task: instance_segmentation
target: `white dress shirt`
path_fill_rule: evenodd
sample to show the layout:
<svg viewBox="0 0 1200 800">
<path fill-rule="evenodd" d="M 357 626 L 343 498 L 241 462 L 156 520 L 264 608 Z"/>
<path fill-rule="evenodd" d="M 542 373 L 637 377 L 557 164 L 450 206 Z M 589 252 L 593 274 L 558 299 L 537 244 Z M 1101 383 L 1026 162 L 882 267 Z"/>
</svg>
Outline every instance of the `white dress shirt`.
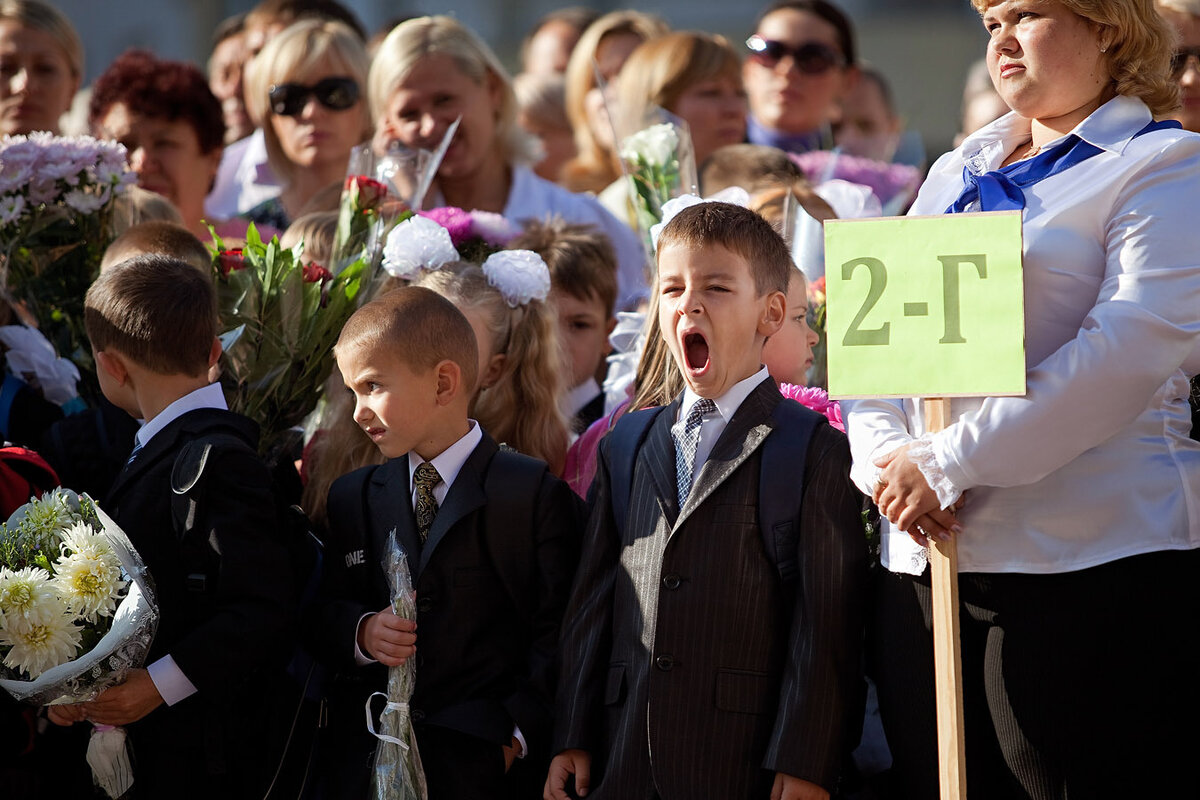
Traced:
<svg viewBox="0 0 1200 800">
<path fill-rule="evenodd" d="M 693 485 L 703 465 L 708 458 L 721 435 L 738 409 L 751 392 L 769 376 L 766 366 L 760 366 L 759 371 L 735 384 L 721 396 L 713 399 L 717 410 L 704 414 L 693 467 Z M 701 399 L 689 388 L 685 388 L 676 419 L 676 425 L 685 420 L 693 405 Z"/>
<path fill-rule="evenodd" d="M 160 413 L 144 423 L 135 434 L 135 449 L 140 449 L 169 424 L 190 411 L 202 409 L 228 409 L 221 386 L 215 383 L 193 391 L 170 404 Z M 178 666 L 169 653 L 148 666 L 147 670 L 153 683 L 167 705 L 172 705 L 195 693 L 197 689 Z"/>
<path fill-rule="evenodd" d="M 952 399 L 948 428 L 925 437 L 914 458 L 946 507 L 966 490 L 966 505 L 958 515 L 965 530 L 957 539 L 961 571 L 1047 573 L 1072 571 L 1147 552 L 1200 547 L 1200 444 L 1189 439 L 1188 377 L 1200 369 L 1200 135 L 1173 129 L 1133 138 L 1152 118 L 1142 101 L 1120 96 L 1105 104 L 1072 131 L 1104 152 L 1024 189 L 1024 285 L 1027 394 L 1023 397 Z M 963 165 L 978 173 L 999 168 L 1005 157 L 1030 137 L 1030 121 L 1010 113 L 973 135 L 934 165 L 910 214 L 942 214 L 963 189 Z M 879 472 L 872 460 L 926 433 L 920 401 L 863 400 L 846 403 L 855 484 L 869 494 Z M 925 566 L 925 551 L 884 521 L 882 561 L 891 571 L 918 574 Z"/>
<path fill-rule="evenodd" d="M 211 221 L 229 220 L 248 211 L 265 201 L 280 194 L 283 185 L 269 165 L 264 135 L 261 127 L 248 136 L 227 146 L 224 151 L 212 189 L 205 201 L 205 212 Z"/>
</svg>

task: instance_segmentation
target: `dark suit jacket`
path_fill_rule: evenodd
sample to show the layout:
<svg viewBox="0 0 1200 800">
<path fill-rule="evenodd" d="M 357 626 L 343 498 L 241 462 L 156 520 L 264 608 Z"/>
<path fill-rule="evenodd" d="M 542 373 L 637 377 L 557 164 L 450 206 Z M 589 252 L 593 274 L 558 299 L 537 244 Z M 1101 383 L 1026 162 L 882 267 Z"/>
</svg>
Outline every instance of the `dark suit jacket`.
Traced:
<svg viewBox="0 0 1200 800">
<path fill-rule="evenodd" d="M 593 509 L 565 623 L 555 749 L 581 748 L 593 754 L 593 788 L 588 797 L 598 800 L 661 797 L 767 798 L 776 771 L 833 787 L 861 716 L 860 658 L 867 554 L 860 515 L 862 497 L 849 482 L 849 449 L 844 435 L 821 423 L 810 440 L 803 477 L 795 475 L 797 491 L 803 492 L 799 526 L 799 577 L 786 586 L 765 550 L 756 515 L 762 445 L 772 431 L 771 410 L 783 400 L 769 378 L 753 391 L 731 419 L 702 468 L 684 508 L 677 508 L 673 425 L 679 401 L 657 416 L 636 459 L 627 522 L 620 531 L 611 515 L 611 485 L 630 476 L 611 474 L 607 443 L 602 444 Z"/>
<path fill-rule="evenodd" d="M 139 797 L 262 797 L 264 786 L 263 773 L 275 767 L 264 751 L 265 690 L 279 684 L 293 645 L 294 583 L 280 529 L 268 470 L 255 453 L 257 425 L 233 412 L 208 409 L 188 412 L 159 431 L 117 477 L 103 506 L 124 531 L 145 561 L 156 589 L 161 621 L 147 659 L 147 665 L 169 654 L 198 691 L 171 707 L 163 705 L 128 728 L 136 762 L 136 787 Z M 173 517 L 171 475 L 175 459 L 186 443 L 215 431 L 237 434 L 250 448 L 215 446 L 193 497 L 197 500 L 193 533 L 181 539 L 182 525 Z"/>
<path fill-rule="evenodd" d="M 393 531 L 408 555 L 417 595 L 418 627 L 415 692 L 410 705 L 420 741 L 422 727 L 434 725 L 468 734 L 498 749 L 510 743 L 514 724 L 519 726 L 534 758 L 543 764 L 548 760 L 553 699 L 553 672 L 560 624 L 578 555 L 582 510 L 579 500 L 563 481 L 544 471 L 536 496 L 516 505 L 529 508 L 533 518 L 488 530 L 485 483 L 498 447 L 486 432 L 450 487 L 423 548 L 415 528 L 407 455 L 373 468 L 345 476 L 331 489 L 329 506 L 328 577 L 323 607 L 316 621 L 319 651 L 343 681 L 338 702 L 330 704 L 331 730 L 344 718 L 361 754 L 373 752 L 375 742 L 363 731 L 363 706 L 369 692 L 385 690 L 386 674 L 381 665 L 358 666 L 354 661 L 355 637 L 360 617 L 388 606 L 391 598 L 381 562 Z M 531 606 L 521 609 L 510 593 L 513 576 L 502 574 L 506 563 L 492 557 L 503 548 L 515 549 L 534 583 Z M 362 485 L 363 496 L 348 498 L 342 484 Z M 422 751 L 422 759 L 453 756 Z M 356 530 L 350 522 L 364 519 L 366 530 Z M 343 784 L 341 796 L 355 796 Z"/>
</svg>

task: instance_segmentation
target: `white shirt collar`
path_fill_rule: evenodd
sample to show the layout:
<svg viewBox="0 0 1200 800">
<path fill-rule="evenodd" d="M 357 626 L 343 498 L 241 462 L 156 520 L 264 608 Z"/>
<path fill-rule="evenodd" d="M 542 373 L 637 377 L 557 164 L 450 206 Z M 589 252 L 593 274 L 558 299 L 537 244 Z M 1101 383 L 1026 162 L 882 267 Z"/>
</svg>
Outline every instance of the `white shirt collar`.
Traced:
<svg viewBox="0 0 1200 800">
<path fill-rule="evenodd" d="M 466 461 L 482 439 L 482 431 L 476 420 L 468 420 L 470 428 L 466 434 L 430 461 L 443 480 L 434 489 L 435 498 L 440 506 L 443 503 L 446 495 Z M 410 480 L 410 493 L 415 491 L 413 479 L 416 469 L 425 461 L 413 451 L 409 451 L 408 457 Z"/>
<path fill-rule="evenodd" d="M 563 405 L 568 417 L 573 417 L 598 395 L 602 393 L 600 387 L 594 378 L 589 377 L 586 381 L 567 392 L 563 400 Z"/>
<path fill-rule="evenodd" d="M 730 421 L 737 410 L 752 391 L 769 376 L 766 366 L 760 366 L 759 371 L 733 385 L 722 396 L 713 399 L 718 413 L 726 424 Z M 701 398 L 689 388 L 685 388 L 680 406 L 678 419 L 685 419 L 692 406 Z"/>
<path fill-rule="evenodd" d="M 191 392 L 171 403 L 161 412 L 146 422 L 135 434 L 136 447 L 144 447 L 160 431 L 172 422 L 190 411 L 201 409 L 214 409 L 227 410 L 228 407 L 220 383 L 213 383 Z"/>
</svg>

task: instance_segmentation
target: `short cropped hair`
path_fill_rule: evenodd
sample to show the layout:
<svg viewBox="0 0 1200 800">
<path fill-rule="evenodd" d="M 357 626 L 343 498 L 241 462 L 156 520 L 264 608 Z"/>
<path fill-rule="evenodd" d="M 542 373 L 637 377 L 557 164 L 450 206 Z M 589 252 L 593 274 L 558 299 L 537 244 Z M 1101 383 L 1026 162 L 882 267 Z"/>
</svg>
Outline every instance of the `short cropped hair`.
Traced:
<svg viewBox="0 0 1200 800">
<path fill-rule="evenodd" d="M 160 59 L 148 50 L 128 50 L 116 59 L 94 83 L 88 109 L 89 124 L 94 129 L 114 105 L 123 104 L 131 112 L 153 119 L 185 122 L 195 131 L 200 153 L 207 154 L 223 147 L 226 130 L 220 102 L 213 94 L 204 73 L 190 63 Z"/>
<path fill-rule="evenodd" d="M 1141 99 L 1156 117 L 1174 110 L 1179 106 L 1180 88 L 1171 75 L 1170 62 L 1176 36 L 1169 23 L 1155 9 L 1153 0 L 1057 0 L 1067 10 L 1102 27 L 1100 39 L 1106 46 L 1109 68 L 1117 94 Z M 981 15 L 998 0 L 972 0 L 972 4 Z"/>
<path fill-rule="evenodd" d="M 125 261 L 100 274 L 86 294 L 84 306 L 84 323 L 94 351 L 115 351 L 156 374 L 196 376 L 206 374 L 218 324 L 215 290 L 210 277 L 179 258 L 148 253 Z"/>
<path fill-rule="evenodd" d="M 753 211 L 734 204 L 719 202 L 704 202 L 686 208 L 678 213 L 662 230 L 658 239 L 657 250 L 659 254 L 669 246 L 680 246 L 690 249 L 700 249 L 716 245 L 723 247 L 744 259 L 750 266 L 757 291 L 761 295 L 776 291 L 786 293 L 794 266 L 787 247 L 782 238 L 763 217 Z"/>
<path fill-rule="evenodd" d="M 617 262 L 614 249 L 606 236 L 591 226 L 567 223 L 560 217 L 526 223 L 524 231 L 509 243 L 509 248 L 533 251 L 542 257 L 550 271 L 552 288 L 585 302 L 597 299 L 603 304 L 607 318 L 613 315 L 617 292 Z"/>
<path fill-rule="evenodd" d="M 704 195 L 711 195 L 724 189 L 735 186 L 743 188 L 751 195 L 779 186 L 786 186 L 805 180 L 805 175 L 798 165 L 782 150 L 769 146 L 743 143 L 723 146 L 714 151 L 700 166 L 699 175 L 700 187 Z"/>
<path fill-rule="evenodd" d="M 468 392 L 473 391 L 478 375 L 478 349 L 474 332 L 466 317 L 449 301 L 436 292 L 423 287 L 408 286 L 395 289 L 364 305 L 351 316 L 344 326 L 334 349 L 336 353 L 350 347 L 367 348 L 374 352 L 394 355 L 415 371 L 426 372 L 447 359 L 458 365 Z"/>
<path fill-rule="evenodd" d="M 857 51 L 853 24 L 841 9 L 826 0 L 780 0 L 765 8 L 755 21 L 756 30 L 765 18 L 773 13 L 784 10 L 791 10 L 809 13 L 821 19 L 836 29 L 839 46 L 847 65 L 855 65 L 857 58 Z"/>
<path fill-rule="evenodd" d="M 211 279 L 212 265 L 212 255 L 200 240 L 184 225 L 163 221 L 149 221 L 134 225 L 123 232 L 107 248 L 101 263 L 101 269 L 105 270 L 139 255 L 154 254 L 169 256 L 186 262 Z"/>
</svg>

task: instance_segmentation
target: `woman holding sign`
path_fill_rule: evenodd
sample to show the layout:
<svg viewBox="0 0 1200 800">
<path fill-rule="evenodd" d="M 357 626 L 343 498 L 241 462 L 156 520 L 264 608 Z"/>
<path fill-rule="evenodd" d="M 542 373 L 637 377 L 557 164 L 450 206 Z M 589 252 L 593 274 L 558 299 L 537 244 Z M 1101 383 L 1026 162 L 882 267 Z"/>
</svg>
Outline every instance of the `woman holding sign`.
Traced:
<svg viewBox="0 0 1200 800">
<path fill-rule="evenodd" d="M 1177 797 L 1195 793 L 1194 753 L 1200 750 L 1200 671 L 1193 617 L 1200 600 L 1200 444 L 1189 440 L 1188 376 L 1200 370 L 1200 136 L 1153 120 L 1177 107 L 1178 93 L 1170 74 L 1171 34 L 1148 0 L 973 0 L 991 37 L 986 56 L 992 80 L 1012 112 L 969 137 L 934 165 L 911 214 L 1023 209 L 1027 394 L 1023 397 L 954 400 L 946 429 L 928 434 L 920 405 L 913 401 L 859 400 L 848 413 L 856 483 L 874 496 L 885 517 L 875 663 L 882 710 L 903 798 L 938 797 L 927 537 L 955 537 L 958 547 L 967 776 L 971 798 Z"/>
</svg>

